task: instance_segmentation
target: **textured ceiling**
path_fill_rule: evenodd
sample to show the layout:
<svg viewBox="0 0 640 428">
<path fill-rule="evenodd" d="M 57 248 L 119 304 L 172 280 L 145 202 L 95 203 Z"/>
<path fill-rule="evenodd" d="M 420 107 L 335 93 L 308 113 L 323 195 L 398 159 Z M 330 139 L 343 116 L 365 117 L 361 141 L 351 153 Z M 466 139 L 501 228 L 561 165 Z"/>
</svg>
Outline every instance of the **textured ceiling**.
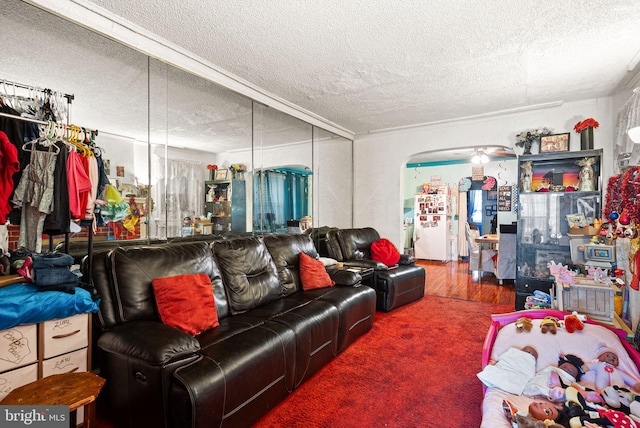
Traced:
<svg viewBox="0 0 640 428">
<path fill-rule="evenodd" d="M 125 0 L 94 0 L 90 2 L 111 12 L 278 96 L 355 133 L 447 120 L 559 101 L 569 101 L 611 95 L 630 74 L 628 66 L 640 52 L 640 2 L 607 0 L 526 0 L 517 2 L 476 0 L 293 0 L 219 0 L 212 2 L 197 0 L 151 0 L 140 2 Z"/>
</svg>

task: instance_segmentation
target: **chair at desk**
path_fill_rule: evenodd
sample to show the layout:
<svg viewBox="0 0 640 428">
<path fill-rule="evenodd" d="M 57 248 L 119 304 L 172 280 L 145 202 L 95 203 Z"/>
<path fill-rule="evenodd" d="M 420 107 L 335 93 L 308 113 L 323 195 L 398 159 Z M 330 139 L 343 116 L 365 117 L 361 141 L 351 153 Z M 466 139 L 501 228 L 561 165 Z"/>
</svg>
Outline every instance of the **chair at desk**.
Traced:
<svg viewBox="0 0 640 428">
<path fill-rule="evenodd" d="M 484 249 L 481 253 L 480 248 L 480 243 L 476 242 L 476 238 L 480 236 L 476 224 L 467 222 L 465 225 L 465 236 L 467 240 L 469 248 L 469 271 L 478 271 L 494 273 L 495 271 L 493 256 L 497 253 L 492 249 Z M 480 255 L 482 252 L 482 265 L 480 259 Z"/>
<path fill-rule="evenodd" d="M 515 279 L 516 273 L 516 227 L 513 225 L 500 225 L 499 244 L 498 245 L 499 252 L 497 264 L 496 276 L 501 284 L 504 279 Z"/>
</svg>

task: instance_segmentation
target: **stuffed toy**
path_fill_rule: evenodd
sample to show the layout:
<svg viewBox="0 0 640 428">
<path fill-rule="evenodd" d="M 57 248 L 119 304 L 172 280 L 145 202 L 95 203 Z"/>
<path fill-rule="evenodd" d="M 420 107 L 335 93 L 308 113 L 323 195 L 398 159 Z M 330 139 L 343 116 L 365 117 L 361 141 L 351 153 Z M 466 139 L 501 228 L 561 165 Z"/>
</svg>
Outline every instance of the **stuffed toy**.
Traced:
<svg viewBox="0 0 640 428">
<path fill-rule="evenodd" d="M 564 324 L 565 330 L 569 333 L 573 333 L 576 331 L 580 331 L 584 329 L 584 324 L 581 316 L 575 311 L 573 313 L 564 317 Z"/>
<path fill-rule="evenodd" d="M 518 332 L 522 332 L 524 331 L 529 332 L 531 331 L 533 326 L 532 321 L 531 319 L 525 317 L 521 317 L 519 318 L 518 318 L 515 324 L 517 333 Z"/>
<path fill-rule="evenodd" d="M 558 318 L 551 316 L 547 316 L 542 319 L 542 320 L 540 324 L 542 334 L 543 333 L 547 333 L 548 331 L 552 333 L 552 334 L 556 334 L 559 326 L 559 322 Z"/>
</svg>

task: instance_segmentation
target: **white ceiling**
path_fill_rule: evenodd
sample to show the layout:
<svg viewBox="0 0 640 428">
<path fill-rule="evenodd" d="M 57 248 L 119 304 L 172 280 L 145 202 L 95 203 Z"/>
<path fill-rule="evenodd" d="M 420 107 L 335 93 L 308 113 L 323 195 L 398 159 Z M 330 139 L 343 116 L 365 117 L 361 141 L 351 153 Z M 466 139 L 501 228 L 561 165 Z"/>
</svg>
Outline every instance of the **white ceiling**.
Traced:
<svg viewBox="0 0 640 428">
<path fill-rule="evenodd" d="M 318 115 L 355 134 L 478 115 L 558 101 L 568 101 L 612 95 L 620 84 L 632 75 L 629 67 L 640 54 L 640 2 L 633 0 L 527 0 L 517 1 L 457 0 L 295 0 L 215 0 L 153 0 L 133 2 L 129 0 L 78 0 L 78 3 L 93 3 L 276 95 Z"/>
</svg>

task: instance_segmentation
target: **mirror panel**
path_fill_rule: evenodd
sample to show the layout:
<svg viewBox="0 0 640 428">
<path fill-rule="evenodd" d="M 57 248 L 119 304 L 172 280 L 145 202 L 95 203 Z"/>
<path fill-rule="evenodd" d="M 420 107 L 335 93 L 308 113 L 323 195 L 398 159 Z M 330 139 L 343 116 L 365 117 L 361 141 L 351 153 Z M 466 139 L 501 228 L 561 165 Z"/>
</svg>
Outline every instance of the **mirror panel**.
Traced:
<svg viewBox="0 0 640 428">
<path fill-rule="evenodd" d="M 149 129 L 150 143 L 152 197 L 154 206 L 152 238 L 169 238 L 206 234 L 244 233 L 248 231 L 246 219 L 248 210 L 246 194 L 246 176 L 252 168 L 250 153 L 252 148 L 251 115 L 251 101 L 204 79 L 152 58 L 150 65 L 151 120 Z"/>
<path fill-rule="evenodd" d="M 298 119 L 254 102 L 254 161 L 256 166 L 253 182 L 254 187 L 253 200 L 254 209 L 253 228 L 256 233 L 301 233 L 300 223 L 304 218 L 312 215 L 313 197 L 313 173 L 312 126 Z"/>
<path fill-rule="evenodd" d="M 61 123 L 99 131 L 94 143 L 100 150 L 99 154 L 112 184 L 135 184 L 137 172 L 135 166 L 146 158 L 146 144 L 148 123 L 147 56 L 141 53 L 19 0 L 5 0 L 0 18 L 0 36 L 3 60 L 0 69 L 0 79 L 74 95 L 65 118 L 57 119 Z M 146 230 L 141 227 L 140 218 L 124 220 L 130 207 L 128 194 L 137 194 L 137 188 L 120 188 L 121 203 L 117 208 L 106 206 L 101 210 L 106 222 L 96 230 L 95 240 L 137 239 L 146 238 Z M 70 241 L 84 241 L 88 240 L 87 225 L 79 232 L 70 234 Z M 16 93 L 12 86 L 5 84 L 0 87 L 0 93 Z M 31 99 L 33 93 L 28 87 L 17 94 Z M 65 239 L 63 235 L 53 237 L 54 244 Z M 60 105 L 67 100 L 52 97 Z M 74 150 L 84 153 L 82 144 Z M 65 135 L 70 136 L 69 126 Z M 107 205 L 116 203 L 106 200 Z"/>
<path fill-rule="evenodd" d="M 319 227 L 326 226 L 342 228 L 349 228 L 353 227 L 353 144 L 352 140 L 347 139 L 317 127 L 313 131 L 314 167 L 314 204 L 313 227 Z"/>
</svg>

